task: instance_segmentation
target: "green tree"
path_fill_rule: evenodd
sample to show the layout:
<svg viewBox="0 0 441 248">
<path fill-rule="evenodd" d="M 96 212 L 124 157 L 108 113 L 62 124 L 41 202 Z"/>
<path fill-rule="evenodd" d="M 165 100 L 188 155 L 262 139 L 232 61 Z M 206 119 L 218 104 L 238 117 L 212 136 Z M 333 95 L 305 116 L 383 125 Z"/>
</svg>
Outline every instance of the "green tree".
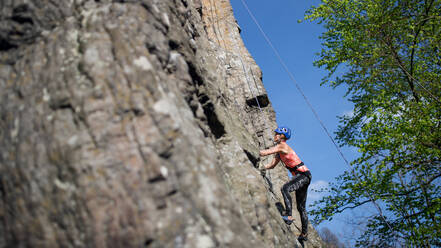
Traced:
<svg viewBox="0 0 441 248">
<path fill-rule="evenodd" d="M 312 211 L 316 222 L 332 219 L 333 215 L 374 201 L 380 208 L 377 215 L 368 219 L 368 229 L 359 239 L 357 245 L 362 247 L 377 246 L 385 247 L 404 246 L 420 247 L 441 246 L 441 0 L 414 1 L 410 0 L 322 0 L 321 4 L 308 10 L 305 18 L 322 24 L 326 30 L 321 36 L 323 48 L 315 65 L 326 69 L 329 73 L 322 83 L 335 87 L 342 85 L 347 87 L 347 96 L 354 104 L 353 114 L 340 117 L 340 125 L 336 135 L 340 144 L 358 148 L 360 156 L 350 163 L 352 169 L 339 176 L 329 189 L 330 195 L 315 203 L 316 208 Z"/>
</svg>

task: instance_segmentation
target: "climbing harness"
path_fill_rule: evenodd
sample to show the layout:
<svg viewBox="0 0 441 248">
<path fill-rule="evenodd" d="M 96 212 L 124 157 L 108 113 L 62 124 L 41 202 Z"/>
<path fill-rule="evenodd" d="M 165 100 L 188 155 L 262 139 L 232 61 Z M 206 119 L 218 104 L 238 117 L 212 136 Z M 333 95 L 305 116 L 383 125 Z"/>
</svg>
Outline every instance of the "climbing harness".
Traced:
<svg viewBox="0 0 441 248">
<path fill-rule="evenodd" d="M 294 170 L 297 171 L 299 167 L 303 166 L 305 164 L 302 162 L 298 164 L 291 168 Z"/>
<path fill-rule="evenodd" d="M 328 130 L 310 102 L 302 90 L 284 61 L 277 50 L 274 46 L 269 38 L 266 34 L 263 29 L 246 3 L 245 0 L 241 0 L 243 5 L 263 36 L 266 41 L 271 48 L 280 63 L 288 75 L 295 85 L 295 86 L 302 96 L 317 120 L 318 120 L 321 126 L 336 148 L 342 158 L 349 167 L 352 173 L 355 177 L 359 184 L 362 185 L 362 183 L 360 179 L 342 152 L 340 148 L 330 134 Z M 366 190 L 367 195 L 369 199 L 374 205 L 378 211 L 380 216 L 386 225 L 391 229 L 392 228 L 384 216 L 381 209 L 378 204 L 368 191 Z"/>
</svg>

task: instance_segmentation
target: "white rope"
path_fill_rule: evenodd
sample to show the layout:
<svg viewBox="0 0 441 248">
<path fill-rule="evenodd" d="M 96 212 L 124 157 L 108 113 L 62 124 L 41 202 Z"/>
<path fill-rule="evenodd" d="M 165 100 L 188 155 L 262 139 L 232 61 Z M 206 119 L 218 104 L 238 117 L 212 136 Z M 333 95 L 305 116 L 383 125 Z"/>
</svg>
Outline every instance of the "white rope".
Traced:
<svg viewBox="0 0 441 248">
<path fill-rule="evenodd" d="M 227 49 L 225 42 L 223 38 L 218 37 L 218 32 L 216 31 L 220 30 L 219 23 L 219 19 L 217 13 L 217 11 L 213 11 L 213 8 L 210 8 L 212 19 L 217 21 L 213 25 L 213 31 L 218 41 L 218 43 L 222 48 L 221 40 L 224 45 L 224 49 L 227 57 L 229 57 Z M 239 47 L 239 58 L 241 62 L 243 70 L 245 74 L 247 83 L 251 93 L 255 99 L 256 101 L 261 114 L 262 114 L 263 117 L 263 111 L 260 105 L 260 103 L 257 97 L 252 90 L 249 82 L 249 78 L 248 73 L 245 67 L 245 65 L 242 59 L 242 54 Z M 242 117 L 242 112 L 240 108 L 236 98 L 233 98 L 240 117 Z M 217 95 L 219 96 L 226 101 L 227 101 L 221 92 L 221 90 L 217 87 L 216 87 L 219 92 Z M 265 150 L 266 148 L 265 135 L 263 133 L 263 143 Z M 210 0 L 211 5 L 215 7 L 216 9 L 216 3 L 215 1 L 213 2 Z M 271 174 L 269 171 L 268 175 L 268 179 L 271 184 Z M 268 126 L 266 122 L 266 118 L 264 118 L 264 129 Z M 256 88 L 258 93 L 260 92 L 259 91 L 257 87 L 257 83 L 255 81 Z M 229 112 L 227 111 L 228 116 L 229 115 L 230 119 L 233 119 L 232 118 Z M 258 138 L 259 140 L 259 137 L 256 132 L 257 139 Z M 252 122 L 252 119 L 249 120 Z"/>
<path fill-rule="evenodd" d="M 258 107 L 261 114 L 264 118 L 264 130 L 268 127 L 266 120 L 266 118 L 264 117 L 264 113 L 262 109 L 259 101 L 256 94 L 254 92 L 251 87 L 248 73 L 242 58 L 242 54 L 239 50 L 239 58 L 241 62 L 243 70 L 245 73 L 246 81 L 248 85 L 250 92 L 256 101 Z M 265 133 L 263 133 L 263 144 L 265 149 L 267 148 L 265 140 Z M 268 178 L 271 183 L 271 174 L 269 170 L 268 172 Z M 256 136 L 258 137 L 257 134 L 256 132 Z"/>
</svg>

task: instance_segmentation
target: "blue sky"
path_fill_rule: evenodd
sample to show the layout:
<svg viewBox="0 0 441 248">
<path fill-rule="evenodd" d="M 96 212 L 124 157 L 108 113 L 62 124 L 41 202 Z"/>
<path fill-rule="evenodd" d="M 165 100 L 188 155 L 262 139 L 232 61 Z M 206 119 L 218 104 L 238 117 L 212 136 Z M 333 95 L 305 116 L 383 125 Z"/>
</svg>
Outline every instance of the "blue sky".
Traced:
<svg viewBox="0 0 441 248">
<path fill-rule="evenodd" d="M 287 142 L 297 153 L 309 168 L 314 176 L 310 187 L 325 186 L 345 170 L 349 169 L 324 131 L 301 95 L 279 62 L 257 27 L 254 23 L 240 0 L 230 0 L 237 20 L 242 30 L 242 37 L 247 48 L 263 72 L 263 82 L 276 113 L 278 125 L 285 125 L 291 128 L 293 132 L 293 138 Z M 353 105 L 344 96 L 345 92 L 344 88 L 333 89 L 328 86 L 320 86 L 322 78 L 328 73 L 324 70 L 313 66 L 313 61 L 317 60 L 321 47 L 320 35 L 325 29 L 318 24 L 307 21 L 298 24 L 298 20 L 303 19 L 305 12 L 312 5 L 318 5 L 321 1 L 313 0 L 275 0 L 271 1 L 257 0 L 245 0 L 250 9 L 280 54 L 282 58 L 329 131 L 333 137 L 338 125 L 337 117 L 351 112 Z M 331 223 L 325 223 L 319 227 L 329 226 L 334 233 L 343 232 L 341 222 L 338 217 Z M 343 148 L 343 152 L 347 159 L 352 160 L 357 155 L 352 148 Z M 310 192 L 308 199 L 309 203 L 321 196 L 316 193 Z"/>
</svg>

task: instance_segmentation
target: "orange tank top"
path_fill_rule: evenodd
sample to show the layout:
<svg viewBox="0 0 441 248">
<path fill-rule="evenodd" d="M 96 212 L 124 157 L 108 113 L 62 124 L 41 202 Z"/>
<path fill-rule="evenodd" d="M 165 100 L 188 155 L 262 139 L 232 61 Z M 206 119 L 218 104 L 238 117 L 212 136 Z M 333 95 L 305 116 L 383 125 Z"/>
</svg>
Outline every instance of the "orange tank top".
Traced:
<svg viewBox="0 0 441 248">
<path fill-rule="evenodd" d="M 286 154 L 279 152 L 279 154 L 280 158 L 285 165 L 285 167 L 291 171 L 292 173 L 295 172 L 294 168 L 299 164 L 302 162 L 295 152 L 292 150 L 293 151 L 287 154 Z M 297 170 L 301 172 L 305 172 L 309 170 L 305 165 L 298 167 L 298 169 Z"/>
</svg>

